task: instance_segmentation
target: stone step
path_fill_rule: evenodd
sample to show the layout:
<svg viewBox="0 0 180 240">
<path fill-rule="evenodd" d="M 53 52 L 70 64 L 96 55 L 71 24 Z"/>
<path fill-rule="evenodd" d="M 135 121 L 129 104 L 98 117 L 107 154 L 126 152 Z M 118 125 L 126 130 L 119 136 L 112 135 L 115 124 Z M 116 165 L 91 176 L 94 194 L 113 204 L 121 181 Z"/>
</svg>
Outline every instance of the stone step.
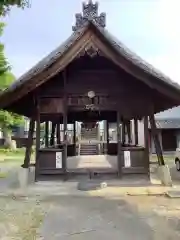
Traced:
<svg viewBox="0 0 180 240">
<path fill-rule="evenodd" d="M 80 155 L 97 155 L 98 153 L 98 145 L 96 144 L 81 144 L 80 149 Z"/>
<path fill-rule="evenodd" d="M 81 136 L 88 137 L 97 136 L 97 133 L 91 134 L 81 133 Z"/>
<path fill-rule="evenodd" d="M 92 148 L 96 148 L 97 146 L 97 144 L 81 144 L 81 148 L 88 148 L 88 149 Z"/>
<path fill-rule="evenodd" d="M 86 156 L 89 155 L 93 156 L 91 155 L 97 155 L 97 152 L 92 152 L 94 153 L 90 152 L 92 153 L 86 152 L 88 153 L 84 152 L 80 152 L 80 155 L 84 156 L 82 155 Z"/>
</svg>

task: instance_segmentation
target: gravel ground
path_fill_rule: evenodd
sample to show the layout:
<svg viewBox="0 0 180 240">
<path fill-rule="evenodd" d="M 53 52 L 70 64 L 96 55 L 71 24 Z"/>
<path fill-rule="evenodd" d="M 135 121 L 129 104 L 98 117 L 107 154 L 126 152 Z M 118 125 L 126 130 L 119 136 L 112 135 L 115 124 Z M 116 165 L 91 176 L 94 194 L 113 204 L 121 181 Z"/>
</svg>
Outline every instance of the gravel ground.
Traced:
<svg viewBox="0 0 180 240">
<path fill-rule="evenodd" d="M 151 197 L 147 196 L 131 197 L 95 197 L 48 196 L 41 198 L 37 196 L 36 198 L 18 198 L 12 197 L 0 198 L 0 240 L 6 240 L 10 239 L 19 240 L 29 240 L 42 239 L 46 240 L 67 239 L 85 239 L 89 240 L 93 239 L 111 239 L 144 240 L 176 240 L 180 240 L 180 214 L 179 199 L 170 199 L 162 197 Z"/>
<path fill-rule="evenodd" d="M 27 198 L 19 197 L 13 197 L 0 198 L 0 240 L 29 240 L 42 239 L 46 240 L 67 239 L 84 239 L 88 240 L 103 239 L 111 239 L 144 240 L 180 240 L 180 212 L 179 199 L 170 199 L 162 197 L 144 196 L 132 197 L 134 196 L 119 197 L 105 196 L 97 197 L 95 193 L 92 197 L 84 196 L 71 197 L 70 195 L 64 196 L 49 196 L 47 194 L 43 198 L 39 196 Z M 180 179 L 180 174 L 175 169 L 173 165 L 170 171 L 173 171 L 173 181 L 179 183 Z M 9 180 L 5 179 L 1 179 L 0 184 L 1 190 L 6 188 Z M 10 170 L 5 167 L 1 170 Z M 48 193 L 48 185 L 47 190 Z"/>
<path fill-rule="evenodd" d="M 53 198 L 54 206 L 47 215 L 41 228 L 41 234 L 45 240 L 67 239 L 88 239 L 86 240 L 95 239 L 107 239 L 112 238 L 112 239 L 143 240 L 169 240 L 167 239 L 175 240 L 180 238 L 180 228 L 178 228 L 180 221 L 180 214 L 179 201 L 167 199 L 160 197 L 143 197 L 104 198 L 78 198 L 80 197 L 74 198 L 65 197 L 60 199 L 56 198 Z M 52 201 L 52 198 L 46 201 Z"/>
</svg>

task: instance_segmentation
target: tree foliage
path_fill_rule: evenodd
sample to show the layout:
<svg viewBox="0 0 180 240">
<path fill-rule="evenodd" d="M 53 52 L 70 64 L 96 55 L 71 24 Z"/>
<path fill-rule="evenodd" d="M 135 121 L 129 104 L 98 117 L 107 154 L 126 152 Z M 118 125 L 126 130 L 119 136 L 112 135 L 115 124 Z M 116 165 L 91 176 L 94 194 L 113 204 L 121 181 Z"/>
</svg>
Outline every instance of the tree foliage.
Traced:
<svg viewBox="0 0 180 240">
<path fill-rule="evenodd" d="M 13 147 L 12 146 L 11 135 L 13 125 L 14 126 L 18 126 L 24 123 L 24 117 L 20 116 L 17 114 L 2 110 L 0 110 L 0 127 L 4 134 L 5 141 L 4 145 L 9 148 Z M 14 75 L 10 72 L 10 68 L 7 60 L 4 53 L 4 46 L 0 41 L 0 92 L 6 89 L 15 79 Z M 22 8 L 28 6 L 29 1 L 27 0 L 0 0 L 0 16 L 5 16 L 10 10 L 12 6 L 16 6 Z M 0 22 L 0 37 L 2 36 L 5 24 L 2 22 Z"/>
<path fill-rule="evenodd" d="M 11 131 L 11 130 L 13 126 L 17 126 L 22 125 L 24 121 L 22 116 L 20 116 L 17 114 L 2 110 L 0 110 L 0 126 L 2 130 Z M 2 91 L 8 87 L 8 86 L 12 84 L 12 83 L 15 79 L 14 75 L 10 72 L 5 72 L 1 74 L 0 75 L 0 90 Z"/>
<path fill-rule="evenodd" d="M 22 124 L 23 124 L 23 117 L 22 117 L 17 114 L 2 110 L 0 110 L 0 125 L 1 129 L 11 130 L 12 126 L 18 126 Z M 8 86 L 12 84 L 12 83 L 15 79 L 15 76 L 10 72 L 5 72 L 1 74 L 0 75 L 0 90 L 2 91 L 8 87 Z"/>
<path fill-rule="evenodd" d="M 4 46 L 0 41 L 0 75 L 6 72 L 8 69 L 9 68 L 8 63 L 5 57 L 4 52 Z M 0 37 L 2 36 L 5 25 L 3 22 L 0 22 Z"/>
<path fill-rule="evenodd" d="M 4 54 L 4 46 L 1 42 L 0 45 L 0 91 L 2 91 L 4 90 L 12 84 L 15 79 L 15 77 L 10 71 L 10 69 L 7 61 Z M 11 131 L 12 126 L 18 126 L 22 124 L 23 122 L 23 118 L 17 114 L 2 110 L 0 110 L 0 127 L 2 130 L 3 131 Z M 0 23 L 0 33 L 2 36 L 4 25 L 3 23 Z"/>
<path fill-rule="evenodd" d="M 24 8 L 28 6 L 29 6 L 29 0 L 0 0 L 0 16 L 3 16 L 7 14 L 10 10 L 12 6 L 15 6 L 20 8 Z"/>
</svg>

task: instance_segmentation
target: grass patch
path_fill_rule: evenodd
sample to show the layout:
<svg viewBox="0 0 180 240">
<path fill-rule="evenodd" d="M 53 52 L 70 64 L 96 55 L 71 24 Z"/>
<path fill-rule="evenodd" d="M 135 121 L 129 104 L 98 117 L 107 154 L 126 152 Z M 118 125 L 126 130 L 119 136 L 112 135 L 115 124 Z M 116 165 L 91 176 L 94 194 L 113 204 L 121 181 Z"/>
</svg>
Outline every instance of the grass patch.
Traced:
<svg viewBox="0 0 180 240">
<path fill-rule="evenodd" d="M 3 166 L 7 166 L 7 167 L 12 165 L 13 166 L 20 165 L 23 163 L 23 159 L 25 158 L 16 158 L 12 156 L 13 157 L 7 158 L 5 156 L 1 156 L 0 154 L 0 169 L 2 165 Z"/>
<path fill-rule="evenodd" d="M 25 148 L 19 148 L 15 150 L 8 149 L 2 148 L 0 148 L 0 163 L 5 164 L 16 164 L 21 165 L 23 162 L 25 154 Z M 34 148 L 31 156 L 31 159 L 34 159 L 35 153 Z"/>
<path fill-rule="evenodd" d="M 25 154 L 25 148 L 18 148 L 14 150 L 10 149 L 2 148 L 0 148 L 0 154 L 9 155 L 13 155 L 11 154 L 16 155 L 21 155 Z"/>
<path fill-rule="evenodd" d="M 24 213 L 23 217 L 18 218 L 16 221 L 17 227 L 18 225 L 18 230 L 16 234 L 14 235 L 18 238 L 16 239 L 30 240 L 37 239 L 37 231 L 41 224 L 44 218 L 44 213 L 42 210 L 42 209 L 36 207 L 36 208 L 29 210 L 31 211 L 24 212 Z"/>
<path fill-rule="evenodd" d="M 165 161 L 169 161 L 174 160 L 174 156 L 170 155 L 168 155 L 170 156 L 166 155 L 164 156 L 163 156 Z M 151 155 L 150 158 L 151 160 L 156 161 L 157 161 L 157 156 L 155 155 Z"/>
<path fill-rule="evenodd" d="M 21 156 L 23 155 L 24 156 L 26 149 L 25 147 L 14 149 L 16 150 L 6 148 L 2 148 L 1 146 L 0 151 L 0 155 L 2 154 L 8 156 L 8 155 L 12 156 L 10 155 L 18 156 L 20 155 Z M 33 145 L 32 150 L 32 154 L 35 153 L 35 148 Z"/>
<path fill-rule="evenodd" d="M 16 158 L 12 156 L 10 158 L 6 158 L 2 161 L 5 162 L 22 162 L 23 158 Z"/>
<path fill-rule="evenodd" d="M 5 178 L 9 175 L 8 174 L 7 172 L 0 172 L 0 179 Z"/>
<path fill-rule="evenodd" d="M 38 239 L 38 235 L 37 231 L 39 228 L 44 218 L 45 212 L 46 209 L 47 211 L 47 206 L 38 204 L 35 200 L 29 199 L 27 200 L 16 198 L 14 200 L 10 198 L 0 198 L 0 208 L 1 212 L 0 217 L 0 227 L 2 230 L 1 235 L 1 239 L 28 240 L 33 240 Z"/>
</svg>

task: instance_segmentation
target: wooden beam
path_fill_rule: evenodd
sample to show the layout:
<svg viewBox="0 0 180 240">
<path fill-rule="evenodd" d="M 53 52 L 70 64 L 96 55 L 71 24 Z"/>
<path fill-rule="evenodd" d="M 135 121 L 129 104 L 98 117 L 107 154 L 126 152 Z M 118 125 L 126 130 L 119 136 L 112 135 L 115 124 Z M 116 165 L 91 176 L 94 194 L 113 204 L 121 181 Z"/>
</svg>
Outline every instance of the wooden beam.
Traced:
<svg viewBox="0 0 180 240">
<path fill-rule="evenodd" d="M 155 121 L 154 114 L 150 115 L 149 117 L 151 128 L 152 136 L 154 141 L 156 153 L 157 155 L 159 165 L 165 165 L 165 164 L 164 160 L 161 146 L 158 136 L 158 134 Z"/>
<path fill-rule="evenodd" d="M 30 163 L 31 153 L 32 153 L 33 137 L 35 125 L 35 120 L 32 118 L 31 118 L 29 126 L 28 137 L 26 149 L 25 155 L 24 162 L 22 166 L 24 168 L 28 168 Z"/>
<path fill-rule="evenodd" d="M 122 158 L 121 160 L 122 153 L 121 138 L 121 116 L 119 110 L 117 113 L 117 157 L 118 173 L 119 178 L 122 174 Z"/>
<path fill-rule="evenodd" d="M 136 119 L 134 119 L 134 129 L 135 143 L 136 147 L 137 146 L 139 142 L 137 141 L 139 140 L 138 137 L 138 120 Z"/>
</svg>

